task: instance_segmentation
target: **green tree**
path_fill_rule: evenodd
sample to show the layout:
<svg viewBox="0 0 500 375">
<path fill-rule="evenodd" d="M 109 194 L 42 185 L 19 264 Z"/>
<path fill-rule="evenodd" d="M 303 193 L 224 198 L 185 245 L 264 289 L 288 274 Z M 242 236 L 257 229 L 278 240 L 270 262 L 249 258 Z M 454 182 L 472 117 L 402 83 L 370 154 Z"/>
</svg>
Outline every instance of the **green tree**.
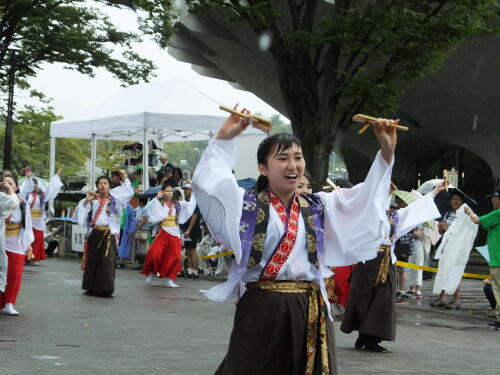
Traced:
<svg viewBox="0 0 500 375">
<path fill-rule="evenodd" d="M 14 124 L 16 130 L 13 139 L 13 171 L 18 174 L 20 169 L 30 164 L 34 172 L 37 176 L 48 178 L 49 173 L 50 123 L 62 118 L 55 115 L 51 107 L 37 108 L 30 106 L 26 106 L 23 110 L 18 112 L 17 119 Z M 63 176 L 73 175 L 82 170 L 89 154 L 89 142 L 85 140 L 73 139 L 57 139 L 56 168 L 63 167 L 64 171 Z M 0 128 L 0 135 L 3 135 L 6 126 L 2 125 Z M 3 148 L 0 154 L 3 158 Z"/>
<path fill-rule="evenodd" d="M 424 1 L 406 0 L 338 0 L 331 2 L 320 0 L 246 0 L 185 0 L 190 12 L 196 12 L 201 16 L 215 7 L 231 9 L 230 21 L 238 25 L 227 30 L 228 38 L 238 39 L 237 29 L 252 30 L 257 36 L 268 34 L 272 42 L 266 54 L 270 56 L 294 134 L 302 141 L 306 160 L 315 181 L 324 181 L 328 167 L 328 158 L 337 137 L 351 127 L 353 114 L 361 112 L 382 116 L 389 114 L 396 106 L 404 82 L 414 80 L 435 71 L 460 42 L 479 36 L 486 36 L 499 32 L 500 4 L 499 0 L 428 0 Z M 138 0 L 136 4 L 149 12 L 149 18 L 144 21 L 143 30 L 154 33 L 162 46 L 167 46 L 175 27 L 171 1 Z M 207 15 L 207 22 L 214 21 Z"/>
<path fill-rule="evenodd" d="M 0 0 L 0 78 L 4 78 L 9 67 L 14 64 L 18 79 L 36 75 L 36 69 L 43 63 L 63 63 L 69 69 L 73 69 L 93 77 L 98 68 L 106 69 L 122 82 L 132 84 L 148 80 L 154 69 L 153 63 L 142 57 L 140 53 L 134 50 L 133 43 L 141 40 L 137 34 L 119 31 L 103 13 L 84 0 Z M 8 48 L 17 48 L 13 60 Z"/>
<path fill-rule="evenodd" d="M 119 141 L 107 141 L 101 140 L 97 142 L 96 157 L 96 166 L 101 169 L 103 174 L 107 176 L 114 170 L 123 169 L 125 158 L 122 152 L 122 147 L 129 142 Z"/>
</svg>

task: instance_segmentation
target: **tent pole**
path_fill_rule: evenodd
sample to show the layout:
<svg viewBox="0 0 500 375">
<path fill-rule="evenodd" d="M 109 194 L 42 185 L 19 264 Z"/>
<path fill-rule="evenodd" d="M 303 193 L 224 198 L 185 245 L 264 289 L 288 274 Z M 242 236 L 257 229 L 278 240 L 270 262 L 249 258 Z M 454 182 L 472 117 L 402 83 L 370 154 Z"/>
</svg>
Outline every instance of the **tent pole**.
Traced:
<svg viewBox="0 0 500 375">
<path fill-rule="evenodd" d="M 143 187 L 144 193 L 149 187 L 148 164 L 148 160 L 149 150 L 147 128 L 144 129 L 143 148 Z"/>
<path fill-rule="evenodd" d="M 97 143 L 96 134 L 92 132 L 91 145 L 91 157 L 90 176 L 89 187 L 89 191 L 94 191 L 93 185 L 95 180 L 95 174 L 96 154 L 96 147 Z"/>
<path fill-rule="evenodd" d="M 49 179 L 53 177 L 55 173 L 55 161 L 56 143 L 56 139 L 55 137 L 51 137 L 50 140 L 50 147 L 49 166 Z"/>
</svg>

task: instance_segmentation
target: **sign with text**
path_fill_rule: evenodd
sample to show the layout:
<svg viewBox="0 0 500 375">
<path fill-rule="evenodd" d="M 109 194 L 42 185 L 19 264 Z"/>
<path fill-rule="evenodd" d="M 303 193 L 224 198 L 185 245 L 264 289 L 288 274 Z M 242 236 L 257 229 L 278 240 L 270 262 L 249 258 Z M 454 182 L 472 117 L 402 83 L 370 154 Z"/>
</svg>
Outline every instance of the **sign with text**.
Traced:
<svg viewBox="0 0 500 375">
<path fill-rule="evenodd" d="M 86 239 L 87 229 L 86 227 L 82 227 L 78 225 L 72 225 L 72 230 L 71 247 L 72 251 L 79 252 L 84 252 L 84 244 Z"/>
</svg>

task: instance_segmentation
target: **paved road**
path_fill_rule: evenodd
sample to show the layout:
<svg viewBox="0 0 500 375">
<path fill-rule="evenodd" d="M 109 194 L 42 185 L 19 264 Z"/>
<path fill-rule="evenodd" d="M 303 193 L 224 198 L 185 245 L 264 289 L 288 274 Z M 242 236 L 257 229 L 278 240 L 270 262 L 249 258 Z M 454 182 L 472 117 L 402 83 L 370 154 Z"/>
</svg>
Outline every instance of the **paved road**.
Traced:
<svg viewBox="0 0 500 375">
<path fill-rule="evenodd" d="M 0 375 L 54 374 L 129 375 L 135 374 L 198 375 L 212 374 L 225 353 L 232 324 L 234 308 L 231 304 L 214 303 L 206 300 L 197 290 L 214 285 L 214 281 L 179 281 L 179 289 L 166 289 L 157 278 L 151 286 L 145 286 L 138 271 L 117 269 L 117 287 L 115 299 L 104 299 L 84 296 L 80 291 L 81 272 L 77 263 L 70 260 L 48 259 L 40 266 L 26 268 L 20 297 L 17 306 L 22 315 L 18 317 L 0 316 Z M 488 321 L 484 315 L 487 305 L 482 295 L 481 281 L 467 280 L 464 284 L 465 310 L 459 313 L 430 310 L 426 301 L 419 307 L 413 301 L 405 306 L 398 307 L 398 323 L 397 342 L 386 345 L 393 351 L 389 354 L 374 354 L 355 351 L 352 347 L 355 337 L 340 333 L 336 324 L 339 369 L 342 374 L 440 374 L 477 373 L 483 375 L 500 375 L 500 332 L 485 327 Z M 425 285 L 427 290 L 431 287 L 430 283 Z"/>
</svg>

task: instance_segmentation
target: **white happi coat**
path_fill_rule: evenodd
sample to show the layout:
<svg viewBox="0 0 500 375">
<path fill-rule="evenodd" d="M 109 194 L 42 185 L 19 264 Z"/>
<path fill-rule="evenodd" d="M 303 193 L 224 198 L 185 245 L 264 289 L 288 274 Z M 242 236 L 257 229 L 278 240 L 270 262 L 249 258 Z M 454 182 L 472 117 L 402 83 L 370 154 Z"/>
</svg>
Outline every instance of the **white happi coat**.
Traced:
<svg viewBox="0 0 500 375">
<path fill-rule="evenodd" d="M 289 257 L 278 274 L 276 280 L 293 280 L 314 281 L 321 286 L 323 297 L 327 300 L 323 278 L 330 276 L 326 266 L 340 266 L 349 265 L 374 258 L 389 226 L 386 214 L 387 202 L 392 166 L 387 164 L 379 152 L 374 161 L 364 183 L 349 189 L 336 190 L 330 193 L 317 193 L 324 206 L 324 256 L 319 258 L 320 268 L 318 269 L 309 261 L 306 244 L 306 233 L 303 219 L 299 220 L 299 226 L 295 245 Z M 239 230 L 243 204 L 244 190 L 238 186 L 232 172 L 236 156 L 236 140 L 211 140 L 207 148 L 204 152 L 193 176 L 193 190 L 197 198 L 201 213 L 213 232 L 216 240 L 234 252 L 236 263 L 241 262 L 242 254 Z M 285 229 L 274 208 L 270 205 L 266 240 L 261 262 L 257 265 L 248 269 L 245 267 L 236 272 L 237 267 L 232 267 L 227 282 L 203 292 L 208 298 L 217 301 L 237 301 L 244 290 L 240 287 L 245 283 L 258 281 L 262 270 L 265 266 L 284 233 Z"/>
</svg>

